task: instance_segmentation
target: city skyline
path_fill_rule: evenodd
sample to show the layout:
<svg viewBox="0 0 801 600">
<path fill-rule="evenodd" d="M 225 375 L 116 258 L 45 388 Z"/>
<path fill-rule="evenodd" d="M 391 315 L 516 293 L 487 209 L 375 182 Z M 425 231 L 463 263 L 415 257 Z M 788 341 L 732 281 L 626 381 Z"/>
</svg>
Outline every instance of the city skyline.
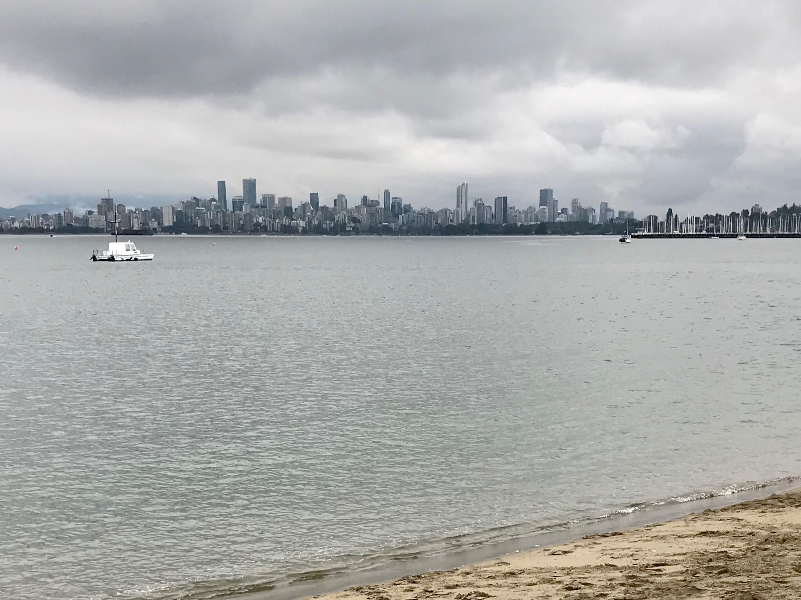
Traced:
<svg viewBox="0 0 801 600">
<path fill-rule="evenodd" d="M 58 230 L 67 227 L 96 231 L 153 231 L 202 230 L 220 233 L 227 232 L 327 233 L 333 228 L 339 233 L 363 230 L 370 233 L 399 233 L 453 227 L 463 234 L 473 227 L 532 226 L 539 223 L 565 223 L 576 220 L 594 226 L 616 220 L 615 212 L 603 203 L 600 211 L 582 205 L 580 199 L 572 198 L 570 213 L 565 207 L 560 211 L 552 188 L 539 190 L 540 208 L 530 205 L 518 208 L 510 204 L 508 196 L 498 196 L 486 202 L 480 197 L 469 198 L 469 184 L 463 181 L 456 189 L 455 205 L 437 210 L 424 206 L 416 206 L 385 189 L 373 198 L 363 194 L 358 202 L 349 204 L 346 194 L 339 194 L 328 204 L 320 204 L 320 192 L 310 192 L 308 201 L 287 196 L 276 197 L 275 193 L 258 193 L 258 181 L 254 178 L 244 178 L 242 182 L 243 195 L 229 197 L 230 189 L 226 180 L 216 181 L 217 196 L 203 198 L 194 197 L 177 203 L 149 207 L 131 206 L 113 198 L 109 189 L 94 209 L 81 209 L 74 206 L 51 212 L 33 210 L 21 211 L 19 217 L 0 210 L 0 230 L 7 231 L 35 229 Z M 622 210 L 616 215 L 619 221 L 634 219 L 634 212 Z"/>
<path fill-rule="evenodd" d="M 193 197 L 218 199 L 227 210 L 231 210 L 231 200 L 236 198 L 247 202 L 245 189 L 248 184 L 253 186 L 249 193 L 250 204 L 255 205 L 260 204 L 262 195 L 269 194 L 275 197 L 298 197 L 293 195 L 272 191 L 276 188 L 268 183 L 259 183 L 258 178 L 242 178 L 238 179 L 219 179 L 213 185 L 207 186 L 204 194 L 158 194 L 148 197 L 125 192 L 117 193 L 105 187 L 102 191 L 120 199 L 127 206 L 146 208 L 153 206 L 180 202 Z M 521 206 L 537 206 L 542 189 L 534 188 L 524 197 L 514 197 L 506 193 L 506 187 L 497 188 L 488 184 L 462 182 L 457 188 L 456 192 L 458 205 L 460 194 L 464 195 L 465 213 L 477 198 L 493 201 L 501 194 Z M 371 199 L 390 200 L 392 195 L 387 196 L 388 189 L 383 185 L 373 186 L 374 192 L 369 191 L 363 186 L 354 191 L 322 192 L 308 192 L 315 195 L 318 204 L 332 204 L 338 195 L 358 201 L 365 196 Z M 77 196 L 58 195 L 53 199 L 56 204 L 62 204 L 67 208 L 82 210 L 93 209 L 99 195 Z M 454 208 L 453 190 L 446 197 L 438 198 L 433 202 L 426 202 L 418 198 L 408 198 L 417 206 L 424 206 L 430 208 Z M 599 204 L 590 198 L 589 204 Z M 269 188 L 272 192 L 263 192 Z M 559 197 L 566 196 L 560 192 Z M 376 192 L 379 196 L 373 197 Z M 10 206 L 1 208 L 14 208 Z"/>
<path fill-rule="evenodd" d="M 74 197 L 91 202 L 106 186 L 128 191 L 145 205 L 208 195 L 208 174 L 233 183 L 251 177 L 290 197 L 342 192 L 356 199 L 366 190 L 401 189 L 420 206 L 450 207 L 453 181 L 470 181 L 472 194 L 487 201 L 502 193 L 520 204 L 534 203 L 539 188 L 559 189 L 562 203 L 576 197 L 648 213 L 728 209 L 758 201 L 769 206 L 795 202 L 799 183 L 796 166 L 801 157 L 801 69 L 797 55 L 801 10 L 789 0 L 705 4 L 702 11 L 689 1 L 577 0 L 546 4 L 519 1 L 403 4 L 384 10 L 364 0 L 344 0 L 333 5 L 306 0 L 290 4 L 246 1 L 225 7 L 209 1 L 138 2 L 134 5 L 77 1 L 40 11 L 35 4 L 12 1 L 0 6 L 0 108 L 13 117 L 0 123 L 4 148 L 0 165 L 0 207 Z"/>
<path fill-rule="evenodd" d="M 429 207 L 416 207 L 385 189 L 374 198 L 365 195 L 349 206 L 347 195 L 337 194 L 330 205 L 320 203 L 320 193 L 311 191 L 308 201 L 269 193 L 257 194 L 257 179 L 247 178 L 242 181 L 243 196 L 232 196 L 229 211 L 227 181 L 217 180 L 217 197 L 191 199 L 168 205 L 145 208 L 126 206 L 107 193 L 93 209 L 87 209 L 82 216 L 77 208 L 66 208 L 50 213 L 31 211 L 23 219 L 0 211 L 0 233 L 65 231 L 69 233 L 115 232 L 150 233 L 239 233 L 318 234 L 460 235 L 603 234 L 616 233 L 614 225 L 624 225 L 627 235 L 632 224 L 640 236 L 756 235 L 801 237 L 801 205 L 779 206 L 773 210 L 765 210 L 757 203 L 740 211 L 683 216 L 669 208 L 664 219 L 655 214 L 643 215 L 638 222 L 633 211 L 611 207 L 608 202 L 601 202 L 597 211 L 591 206 L 584 206 L 580 198 L 572 198 L 569 207 L 560 207 L 552 188 L 539 189 L 539 205 L 520 208 L 510 204 L 508 196 L 496 196 L 493 203 L 476 196 L 469 205 L 469 183 L 463 182 L 457 186 L 454 207 L 434 210 Z"/>
</svg>

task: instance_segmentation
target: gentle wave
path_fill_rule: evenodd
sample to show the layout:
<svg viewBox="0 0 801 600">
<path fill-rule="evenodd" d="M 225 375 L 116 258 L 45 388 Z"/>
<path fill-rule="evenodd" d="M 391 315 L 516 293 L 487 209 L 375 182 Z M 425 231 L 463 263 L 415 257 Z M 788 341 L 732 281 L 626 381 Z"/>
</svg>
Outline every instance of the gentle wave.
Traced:
<svg viewBox="0 0 801 600">
<path fill-rule="evenodd" d="M 618 515 L 630 514 L 643 510 L 665 506 L 693 502 L 731 495 L 744 492 L 761 490 L 782 485 L 791 485 L 801 481 L 801 476 L 787 476 L 789 477 L 778 478 L 759 483 L 736 484 L 727 486 L 718 490 L 696 492 L 680 496 L 676 496 L 657 501 L 644 503 L 635 503 L 600 518 L 608 518 Z"/>
<path fill-rule="evenodd" d="M 680 505 L 743 493 L 801 484 L 801 476 L 789 476 L 758 483 L 733 484 L 717 490 L 694 492 L 649 502 L 636 503 L 599 516 L 575 519 L 547 526 L 531 523 L 503 526 L 475 532 L 421 541 L 359 555 L 346 555 L 328 558 L 313 564 L 297 565 L 281 573 L 255 574 L 243 577 L 188 581 L 146 589 L 124 591 L 113 595 L 118 600 L 211 600 L 249 593 L 266 592 L 282 587 L 323 580 L 340 575 L 376 570 L 393 562 L 415 560 L 523 539 L 540 534 L 586 526 L 624 516 L 672 505 Z M 92 600 L 105 600 L 109 597 L 93 597 Z"/>
</svg>

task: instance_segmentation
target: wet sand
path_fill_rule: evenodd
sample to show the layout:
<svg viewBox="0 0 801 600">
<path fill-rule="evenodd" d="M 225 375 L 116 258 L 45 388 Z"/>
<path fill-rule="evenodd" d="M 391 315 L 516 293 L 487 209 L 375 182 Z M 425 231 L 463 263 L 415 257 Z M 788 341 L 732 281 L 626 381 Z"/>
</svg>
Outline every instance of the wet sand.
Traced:
<svg viewBox="0 0 801 600">
<path fill-rule="evenodd" d="M 622 532 L 587 536 L 568 544 L 516 553 L 503 558 L 445 571 L 430 572 L 376 585 L 352 587 L 340 592 L 316 597 L 326 600 L 413 600 L 435 598 L 450 600 L 480 600 L 488 597 L 503 600 L 543 599 L 668 599 L 699 598 L 743 600 L 801 599 L 801 489 L 761 499 L 691 515 L 669 522 L 630 529 Z"/>
</svg>

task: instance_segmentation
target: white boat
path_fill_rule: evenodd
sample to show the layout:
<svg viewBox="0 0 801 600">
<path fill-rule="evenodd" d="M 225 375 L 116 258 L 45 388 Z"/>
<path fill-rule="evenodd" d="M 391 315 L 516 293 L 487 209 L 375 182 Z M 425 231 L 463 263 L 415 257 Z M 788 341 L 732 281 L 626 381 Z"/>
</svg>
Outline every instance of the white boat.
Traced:
<svg viewBox="0 0 801 600">
<path fill-rule="evenodd" d="M 119 242 L 117 226 L 119 222 L 117 218 L 117 214 L 115 209 L 114 216 L 114 220 L 115 232 L 114 230 L 115 241 L 109 243 L 109 249 L 106 251 L 93 250 L 90 260 L 111 262 L 122 261 L 142 261 L 153 260 L 155 254 L 143 254 L 130 239 L 126 242 Z M 110 189 L 107 196 L 110 198 Z"/>
<path fill-rule="evenodd" d="M 745 235 L 743 234 L 741 234 L 737 236 L 737 240 L 745 240 L 747 239 Z"/>
<path fill-rule="evenodd" d="M 106 261 L 110 262 L 119 261 L 138 261 L 153 260 L 155 254 L 144 254 L 138 249 L 132 241 L 128 240 L 127 242 L 110 242 L 108 251 L 102 251 L 94 250 L 91 257 L 91 261 Z"/>
</svg>

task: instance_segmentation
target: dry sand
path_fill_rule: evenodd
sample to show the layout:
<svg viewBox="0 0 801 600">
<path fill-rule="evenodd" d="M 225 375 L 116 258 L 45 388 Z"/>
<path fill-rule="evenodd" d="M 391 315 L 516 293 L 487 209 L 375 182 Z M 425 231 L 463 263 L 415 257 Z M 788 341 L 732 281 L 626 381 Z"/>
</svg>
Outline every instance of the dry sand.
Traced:
<svg viewBox="0 0 801 600">
<path fill-rule="evenodd" d="M 501 559 L 450 570 L 405 577 L 393 582 L 354 588 L 320 597 L 326 600 L 411 600 L 437 598 L 452 600 L 477 600 L 488 598 L 503 600 L 543 599 L 670 599 L 704 598 L 746 600 L 801 599 L 801 489 L 721 509 L 695 514 L 670 522 L 631 529 L 618 533 L 589 536 L 568 544 L 512 554 Z"/>
</svg>

